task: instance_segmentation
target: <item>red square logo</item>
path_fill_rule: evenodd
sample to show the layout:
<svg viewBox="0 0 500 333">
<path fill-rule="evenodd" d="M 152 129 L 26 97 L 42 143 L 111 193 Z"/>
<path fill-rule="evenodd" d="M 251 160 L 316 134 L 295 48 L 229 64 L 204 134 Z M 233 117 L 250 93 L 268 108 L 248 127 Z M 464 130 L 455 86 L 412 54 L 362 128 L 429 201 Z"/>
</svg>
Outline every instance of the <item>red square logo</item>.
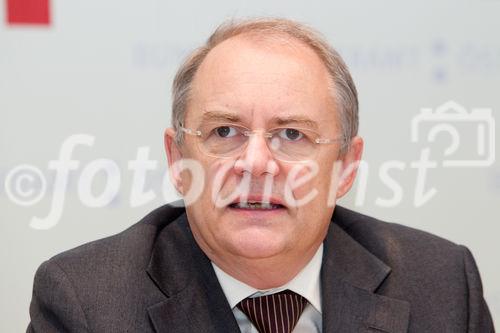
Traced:
<svg viewBox="0 0 500 333">
<path fill-rule="evenodd" d="M 25 24 L 32 25 L 30 24 L 41 25 L 50 25 L 50 15 L 49 0 L 6 0 L 7 10 L 7 20 L 8 24 L 25 25 Z"/>
</svg>

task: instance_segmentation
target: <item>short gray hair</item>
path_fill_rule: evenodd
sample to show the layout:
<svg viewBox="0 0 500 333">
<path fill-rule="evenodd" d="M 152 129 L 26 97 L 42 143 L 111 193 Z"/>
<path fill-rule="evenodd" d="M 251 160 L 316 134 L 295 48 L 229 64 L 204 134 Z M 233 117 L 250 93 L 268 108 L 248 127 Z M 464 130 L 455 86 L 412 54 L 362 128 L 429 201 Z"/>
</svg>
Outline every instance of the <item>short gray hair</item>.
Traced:
<svg viewBox="0 0 500 333">
<path fill-rule="evenodd" d="M 255 18 L 236 21 L 232 20 L 225 22 L 216 29 L 203 46 L 192 52 L 180 67 L 175 77 L 172 88 L 172 125 L 176 132 L 176 142 L 180 144 L 183 140 L 183 131 L 179 129 L 184 125 L 185 115 L 190 98 L 191 86 L 196 73 L 201 64 L 209 52 L 219 44 L 228 39 L 240 35 L 265 36 L 278 36 L 289 37 L 299 41 L 309 47 L 316 53 L 327 68 L 330 78 L 334 85 L 334 102 L 339 111 L 340 127 L 343 139 L 343 148 L 347 147 L 349 142 L 358 133 L 358 99 L 355 85 L 346 65 L 336 50 L 332 48 L 318 32 L 309 27 L 297 22 L 288 19 L 276 18 Z"/>
</svg>

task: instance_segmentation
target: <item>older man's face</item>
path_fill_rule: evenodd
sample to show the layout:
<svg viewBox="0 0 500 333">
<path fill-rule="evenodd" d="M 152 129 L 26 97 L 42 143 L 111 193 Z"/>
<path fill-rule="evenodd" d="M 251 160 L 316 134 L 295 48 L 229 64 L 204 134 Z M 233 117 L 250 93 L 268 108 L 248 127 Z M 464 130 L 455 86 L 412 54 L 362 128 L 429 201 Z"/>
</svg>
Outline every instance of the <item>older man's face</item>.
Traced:
<svg viewBox="0 0 500 333">
<path fill-rule="evenodd" d="M 199 149 L 196 136 L 186 135 L 184 143 L 178 150 L 173 143 L 168 149 L 173 161 L 180 157 L 198 160 L 205 170 L 205 189 L 197 201 L 187 207 L 188 218 L 194 235 L 198 243 L 209 257 L 216 262 L 238 258 L 253 259 L 287 255 L 308 255 L 317 248 L 324 238 L 334 206 L 328 204 L 329 194 L 334 196 L 343 195 L 349 186 L 343 186 L 341 190 L 331 190 L 333 164 L 339 157 L 340 142 L 316 146 L 317 152 L 312 163 L 318 166 L 317 174 L 306 182 L 299 185 L 295 180 L 315 170 L 313 165 L 276 159 L 276 155 L 266 142 L 266 138 L 258 132 L 256 136 L 251 136 L 246 147 L 233 156 L 222 158 L 211 157 Z M 257 129 L 268 130 L 277 126 L 309 128 L 320 134 L 322 138 L 336 138 L 340 135 L 336 108 L 332 100 L 328 73 L 318 56 L 310 49 L 297 42 L 292 42 L 287 45 L 274 41 L 255 41 L 236 36 L 220 44 L 209 53 L 195 76 L 192 93 L 185 120 L 185 128 L 199 129 L 211 122 L 235 123 L 253 130 Z M 244 196 L 231 196 L 245 179 L 249 180 L 248 202 L 257 203 L 265 200 L 268 192 L 271 205 L 243 205 Z M 178 181 L 184 191 L 191 187 L 194 178 L 183 172 Z M 232 129 L 224 127 L 218 136 L 231 136 Z M 296 135 L 285 131 L 279 135 Z"/>
</svg>

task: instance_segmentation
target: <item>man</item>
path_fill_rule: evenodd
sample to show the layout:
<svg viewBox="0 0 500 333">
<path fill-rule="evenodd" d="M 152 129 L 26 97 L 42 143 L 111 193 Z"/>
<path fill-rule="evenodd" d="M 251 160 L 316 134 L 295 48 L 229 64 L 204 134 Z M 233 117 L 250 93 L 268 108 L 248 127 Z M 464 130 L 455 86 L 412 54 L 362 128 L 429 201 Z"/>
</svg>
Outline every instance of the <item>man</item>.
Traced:
<svg viewBox="0 0 500 333">
<path fill-rule="evenodd" d="M 313 31 L 293 21 L 278 19 L 258 19 L 226 24 L 217 29 L 204 46 L 193 53 L 178 71 L 173 88 L 173 127 L 165 132 L 165 145 L 174 184 L 184 198 L 185 208 L 166 205 L 156 210 L 135 225 L 118 235 L 81 246 L 50 259 L 38 269 L 35 279 L 28 332 L 486 332 L 495 330 L 482 294 L 480 278 L 472 256 L 466 248 L 420 231 L 379 221 L 335 205 L 335 201 L 347 193 L 353 183 L 364 143 L 358 135 L 358 109 L 356 90 L 346 66 L 336 52 Z"/>
</svg>

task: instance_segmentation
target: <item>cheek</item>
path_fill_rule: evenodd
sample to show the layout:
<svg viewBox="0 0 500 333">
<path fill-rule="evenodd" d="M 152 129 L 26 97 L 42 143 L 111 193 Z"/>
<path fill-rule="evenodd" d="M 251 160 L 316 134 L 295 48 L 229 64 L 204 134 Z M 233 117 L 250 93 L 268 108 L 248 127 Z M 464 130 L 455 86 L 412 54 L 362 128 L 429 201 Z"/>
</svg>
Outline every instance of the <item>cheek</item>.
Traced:
<svg viewBox="0 0 500 333">
<path fill-rule="evenodd" d="M 317 172 L 312 173 L 312 169 L 302 170 L 296 177 L 292 177 L 293 172 L 289 173 L 290 177 L 287 177 L 288 186 L 293 188 L 292 192 L 295 199 L 298 200 L 309 197 L 314 198 L 310 200 L 308 205 L 311 204 L 317 203 L 320 198 L 325 205 L 327 201 L 322 199 L 328 196 L 331 180 L 331 171 L 328 167 L 329 163 L 323 163 L 325 164 L 317 163 Z M 299 186 L 293 185 L 294 181 L 301 184 Z M 303 184 L 299 179 L 307 179 Z"/>
<path fill-rule="evenodd" d="M 204 196 L 208 199 L 213 200 L 214 196 L 221 197 L 223 198 L 230 194 L 231 190 L 236 186 L 232 183 L 235 183 L 234 170 L 233 172 L 234 162 L 221 160 L 220 161 L 216 161 L 210 164 L 205 164 L 206 172 L 205 187 Z"/>
<path fill-rule="evenodd" d="M 332 178 L 332 170 L 327 168 L 323 168 L 325 169 L 320 170 L 318 174 L 315 179 L 315 184 L 316 188 L 318 191 L 318 196 L 325 197 L 329 194 L 333 179 Z M 323 203 L 326 204 L 326 201 Z"/>
</svg>

